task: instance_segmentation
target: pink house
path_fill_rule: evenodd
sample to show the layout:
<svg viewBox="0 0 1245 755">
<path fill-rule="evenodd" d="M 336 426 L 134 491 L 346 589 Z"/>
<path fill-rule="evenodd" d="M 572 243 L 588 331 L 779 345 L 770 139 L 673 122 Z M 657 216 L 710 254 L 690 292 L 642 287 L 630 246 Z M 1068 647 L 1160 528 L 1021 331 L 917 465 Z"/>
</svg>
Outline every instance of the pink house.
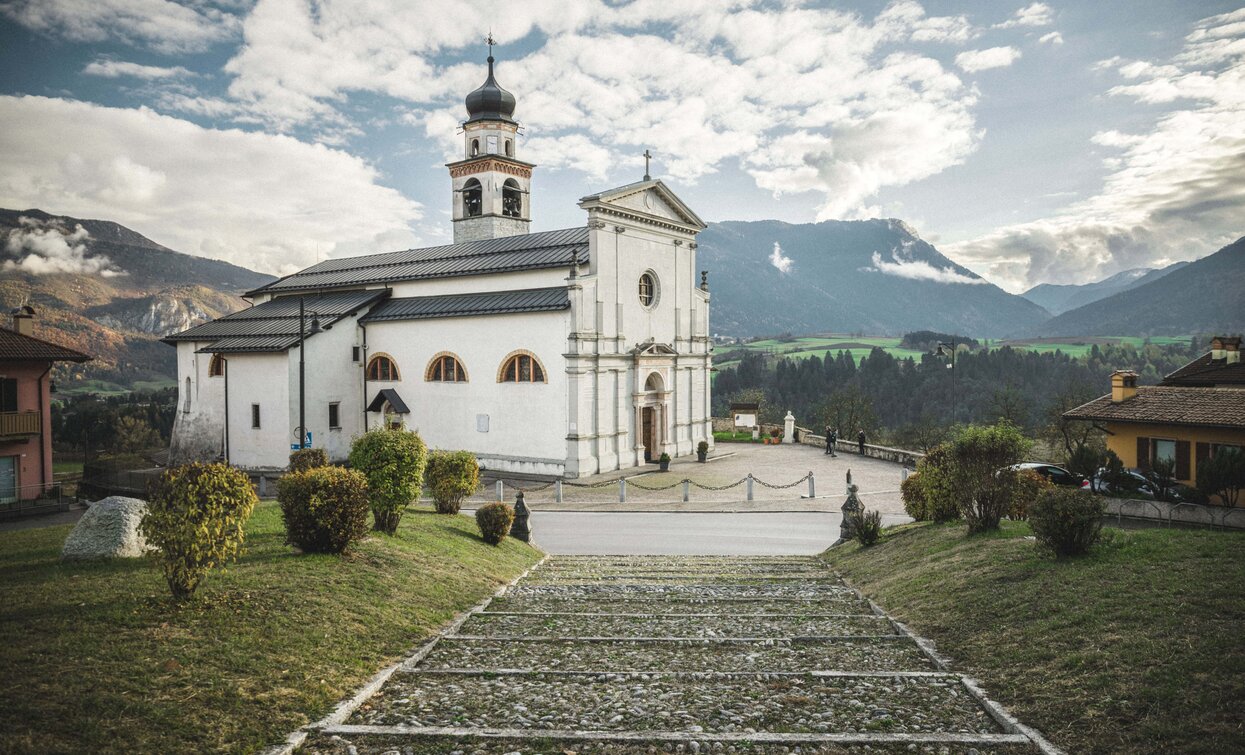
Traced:
<svg viewBox="0 0 1245 755">
<path fill-rule="evenodd" d="M 51 487 L 53 479 L 50 398 L 50 370 L 56 361 L 86 362 L 92 357 L 32 336 L 34 309 L 22 306 L 12 312 L 13 328 L 0 328 L 0 506 L 37 498 Z"/>
</svg>

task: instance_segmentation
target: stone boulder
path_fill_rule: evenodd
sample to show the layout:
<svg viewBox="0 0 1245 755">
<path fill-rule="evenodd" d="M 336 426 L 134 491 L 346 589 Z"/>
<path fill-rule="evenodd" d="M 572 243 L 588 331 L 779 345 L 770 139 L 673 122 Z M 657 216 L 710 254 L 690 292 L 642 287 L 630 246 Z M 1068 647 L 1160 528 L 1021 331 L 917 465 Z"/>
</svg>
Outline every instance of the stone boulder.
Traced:
<svg viewBox="0 0 1245 755">
<path fill-rule="evenodd" d="M 140 557 L 150 549 L 137 528 L 147 508 L 146 502 L 140 499 L 118 496 L 111 496 L 91 504 L 66 539 L 62 552 L 62 559 L 99 559 Z"/>
</svg>

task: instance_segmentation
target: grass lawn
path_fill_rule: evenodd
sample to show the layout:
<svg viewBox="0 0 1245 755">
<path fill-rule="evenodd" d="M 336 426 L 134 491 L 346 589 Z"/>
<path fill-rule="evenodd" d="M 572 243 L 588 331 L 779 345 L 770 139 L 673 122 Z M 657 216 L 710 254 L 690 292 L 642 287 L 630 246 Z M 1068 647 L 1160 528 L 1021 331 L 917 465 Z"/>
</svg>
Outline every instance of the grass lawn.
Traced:
<svg viewBox="0 0 1245 755">
<path fill-rule="evenodd" d="M 251 752 L 281 741 L 288 732 L 323 715 L 385 665 L 403 655 L 460 611 L 474 604 L 537 560 L 538 551 L 508 538 L 500 548 L 483 543 L 471 518 L 408 510 L 396 537 L 372 535 L 348 556 L 299 555 L 285 544 L 279 509 L 273 501 L 260 504 L 247 527 L 247 553 L 224 573 L 212 573 L 191 606 L 172 607 L 165 583 L 154 564 L 142 559 L 90 564 L 63 564 L 57 559 L 69 526 L 0 533 L 0 698 L 0 752 Z"/>
<path fill-rule="evenodd" d="M 1070 753 L 1225 753 L 1245 750 L 1245 720 L 1241 714 L 1245 682 L 1245 534 L 1194 530 L 1103 530 L 1111 539 L 1089 556 L 1060 563 L 1038 554 L 1025 523 L 1005 522 L 1002 534 L 966 538 L 963 525 L 912 524 L 889 529 L 881 543 L 864 550 L 854 543 L 825 553 L 828 562 L 895 616 L 929 638 L 963 670 L 980 678 L 993 696 Z"/>
</svg>

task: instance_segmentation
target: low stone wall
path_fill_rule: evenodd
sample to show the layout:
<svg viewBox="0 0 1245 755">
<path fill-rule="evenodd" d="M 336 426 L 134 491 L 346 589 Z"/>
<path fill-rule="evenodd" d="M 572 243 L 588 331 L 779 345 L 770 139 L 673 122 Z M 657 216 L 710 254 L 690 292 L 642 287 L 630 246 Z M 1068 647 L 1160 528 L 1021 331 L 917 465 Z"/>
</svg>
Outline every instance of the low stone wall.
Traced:
<svg viewBox="0 0 1245 755">
<path fill-rule="evenodd" d="M 1188 503 L 1173 503 L 1149 500 L 1106 498 L 1106 515 L 1111 516 L 1118 516 L 1156 521 L 1167 523 L 1193 524 L 1234 529 L 1245 529 L 1245 508 L 1229 508 Z"/>
<path fill-rule="evenodd" d="M 909 466 L 913 466 L 924 457 L 923 453 L 910 450 L 893 448 L 865 443 L 864 448 L 864 456 Z M 826 439 L 824 435 L 816 435 L 807 429 L 797 427 L 799 442 L 805 444 L 825 449 Z M 840 438 L 836 445 L 836 453 L 846 453 L 859 454 L 859 444 L 852 440 Z"/>
</svg>

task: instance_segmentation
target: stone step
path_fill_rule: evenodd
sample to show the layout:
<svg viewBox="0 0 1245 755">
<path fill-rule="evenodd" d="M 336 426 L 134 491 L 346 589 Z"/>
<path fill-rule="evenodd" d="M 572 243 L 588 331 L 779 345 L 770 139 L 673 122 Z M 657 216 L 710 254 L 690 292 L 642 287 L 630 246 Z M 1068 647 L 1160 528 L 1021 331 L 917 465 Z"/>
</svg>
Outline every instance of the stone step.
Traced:
<svg viewBox="0 0 1245 755">
<path fill-rule="evenodd" d="M 516 586 L 508 588 L 504 593 L 505 597 L 555 596 L 565 598 L 640 598 L 715 599 L 719 598 L 738 599 L 742 598 L 757 599 L 818 599 L 837 596 L 857 596 L 856 592 L 842 583 L 789 581 L 763 584 L 726 584 L 705 582 L 678 584 L 674 583 L 626 584 L 619 583 L 537 584 L 525 580 Z"/>
<path fill-rule="evenodd" d="M 758 599 L 754 598 L 701 600 L 690 598 L 617 598 L 503 597 L 495 598 L 486 606 L 489 612 L 586 612 L 609 613 L 729 613 L 737 615 L 749 615 L 761 613 L 805 614 L 871 614 L 869 602 L 850 593 L 814 600 Z"/>
<path fill-rule="evenodd" d="M 809 616 L 805 615 L 770 615 L 752 616 L 745 619 L 728 615 L 675 615 L 653 616 L 614 614 L 579 615 L 573 614 L 508 614 L 476 613 L 461 625 L 458 634 L 466 636 L 506 637 L 642 637 L 646 638 L 721 637 L 761 638 L 770 637 L 823 637 L 892 635 L 900 634 L 888 618 L 870 615 Z"/>
<path fill-rule="evenodd" d="M 846 676 L 790 675 L 648 674 L 460 673 L 427 671 L 393 675 L 377 694 L 357 709 L 344 723 L 369 726 L 448 727 L 481 730 L 508 729 L 542 731 L 669 732 L 743 734 L 759 732 L 824 734 L 841 733 L 999 734 L 1004 731 L 955 675 L 917 676 Z"/>
<path fill-rule="evenodd" d="M 909 639 L 900 637 L 827 641 L 803 640 L 736 641 L 732 640 L 658 640 L 652 641 L 618 640 L 585 641 L 577 640 L 474 640 L 452 637 L 443 638 L 419 664 L 418 669 L 504 669 L 534 671 L 647 671 L 794 672 L 824 670 L 855 671 L 936 671 L 933 662 Z"/>
<path fill-rule="evenodd" d="M 663 573 L 646 571 L 593 574 L 546 572 L 534 569 L 523 582 L 530 585 L 551 584 L 586 584 L 615 582 L 628 585 L 698 583 L 705 582 L 722 585 L 780 583 L 785 582 L 842 584 L 838 578 L 825 571 L 770 573 L 763 572 L 747 573 L 692 572 L 688 571 Z"/>
<path fill-rule="evenodd" d="M 667 753 L 693 755 L 790 755 L 794 752 L 804 755 L 1032 755 L 1038 752 L 1024 737 L 1000 734 L 953 737 L 949 735 L 913 736 L 900 739 L 898 735 L 872 735 L 869 739 L 853 741 L 841 737 L 819 742 L 811 736 L 775 738 L 779 741 L 757 741 L 756 737 L 736 739 L 721 737 L 688 735 L 661 739 L 649 735 L 636 740 L 613 738 L 592 738 L 570 735 L 563 737 L 492 736 L 475 733 L 417 734 L 398 731 L 361 730 L 356 727 L 335 727 L 329 731 L 313 733 L 299 751 L 311 755 L 500 755 L 661 755 Z"/>
</svg>

